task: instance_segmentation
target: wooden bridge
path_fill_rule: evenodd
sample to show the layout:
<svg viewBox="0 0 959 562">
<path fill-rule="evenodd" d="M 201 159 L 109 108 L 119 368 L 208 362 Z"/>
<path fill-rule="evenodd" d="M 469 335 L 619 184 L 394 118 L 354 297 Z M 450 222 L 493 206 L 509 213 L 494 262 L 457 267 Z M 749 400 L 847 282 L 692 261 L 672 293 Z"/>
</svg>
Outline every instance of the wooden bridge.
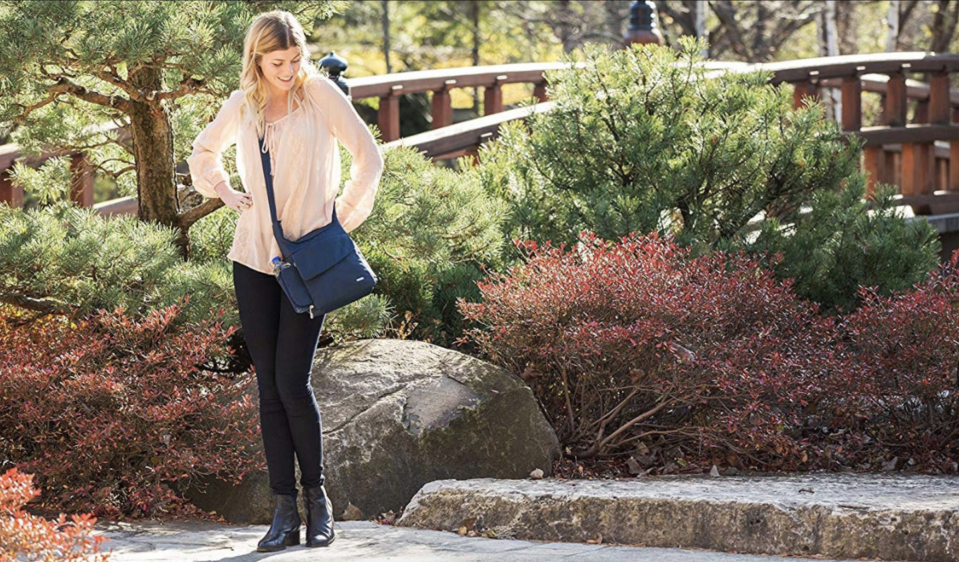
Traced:
<svg viewBox="0 0 959 562">
<path fill-rule="evenodd" d="M 794 88 L 794 104 L 798 107 L 809 97 L 822 95 L 825 88 L 837 88 L 841 93 L 841 126 L 846 133 L 863 137 L 865 149 L 862 165 L 868 174 L 870 191 L 877 181 L 898 185 L 902 205 L 909 206 L 914 214 L 937 222 L 941 232 L 955 230 L 949 224 L 959 225 L 959 219 L 947 216 L 959 212 L 959 163 L 959 132 L 959 91 L 950 91 L 949 78 L 959 67 L 959 55 L 909 52 L 818 58 L 758 65 L 712 62 L 706 65 L 717 72 L 739 72 L 760 68 L 772 71 L 772 83 L 788 83 Z M 486 66 L 409 72 L 354 79 L 350 81 L 352 100 L 379 98 L 378 122 L 385 148 L 402 145 L 414 147 L 426 156 L 437 160 L 475 154 L 482 143 L 496 137 L 502 122 L 525 118 L 532 112 L 550 111 L 553 104 L 547 99 L 545 71 L 564 66 L 563 62 Z M 69 197 L 82 206 L 93 206 L 100 214 L 136 213 L 136 199 L 126 198 L 93 204 L 93 177 L 81 154 L 73 163 L 74 186 Z M 426 92 L 432 93 L 432 131 L 399 139 L 399 96 Z M 483 88 L 485 114 L 478 118 L 453 124 L 450 92 L 453 88 Z M 20 156 L 15 145 L 0 146 L 0 201 L 15 206 L 22 205 L 23 192 L 13 187 L 6 172 Z M 504 111 L 502 89 L 505 84 L 531 84 L 536 102 L 532 107 Z M 864 96 L 877 96 L 882 110 L 880 122 L 864 126 L 862 107 Z"/>
</svg>

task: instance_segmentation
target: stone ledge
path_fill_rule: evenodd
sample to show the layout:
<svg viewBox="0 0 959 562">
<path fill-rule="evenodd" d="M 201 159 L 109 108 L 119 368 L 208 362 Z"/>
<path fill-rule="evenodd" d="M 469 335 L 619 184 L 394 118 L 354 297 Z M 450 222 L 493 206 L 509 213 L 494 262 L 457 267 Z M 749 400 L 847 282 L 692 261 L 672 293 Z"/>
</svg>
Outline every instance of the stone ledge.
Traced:
<svg viewBox="0 0 959 562">
<path fill-rule="evenodd" d="M 816 473 L 812 474 L 711 477 L 695 475 L 654 477 L 631 480 L 588 481 L 475 479 L 434 481 L 420 488 L 395 525 L 401 526 L 456 531 L 464 520 L 475 516 L 477 530 L 493 530 L 498 537 L 528 540 L 585 542 L 602 534 L 602 543 L 671 548 L 701 548 L 732 553 L 921 561 L 959 560 L 959 477 L 909 474 Z"/>
</svg>

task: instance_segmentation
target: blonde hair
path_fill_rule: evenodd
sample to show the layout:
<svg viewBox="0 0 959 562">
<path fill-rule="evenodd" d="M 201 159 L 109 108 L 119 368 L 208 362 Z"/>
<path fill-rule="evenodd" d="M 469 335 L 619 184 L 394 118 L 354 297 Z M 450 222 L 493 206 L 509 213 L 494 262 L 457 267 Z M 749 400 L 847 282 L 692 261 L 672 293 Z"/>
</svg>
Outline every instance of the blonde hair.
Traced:
<svg viewBox="0 0 959 562">
<path fill-rule="evenodd" d="M 301 105 L 306 103 L 305 83 L 312 77 L 321 76 L 320 71 L 311 63 L 304 30 L 292 13 L 281 10 L 274 10 L 259 15 L 250 26 L 245 37 L 240 87 L 244 92 L 247 107 L 255 108 L 254 114 L 257 135 L 262 138 L 265 127 L 265 109 L 270 90 L 259 66 L 264 55 L 277 50 L 286 50 L 294 46 L 298 48 L 303 61 L 293 83 L 288 100 L 288 113 L 292 111 L 294 97 Z"/>
</svg>

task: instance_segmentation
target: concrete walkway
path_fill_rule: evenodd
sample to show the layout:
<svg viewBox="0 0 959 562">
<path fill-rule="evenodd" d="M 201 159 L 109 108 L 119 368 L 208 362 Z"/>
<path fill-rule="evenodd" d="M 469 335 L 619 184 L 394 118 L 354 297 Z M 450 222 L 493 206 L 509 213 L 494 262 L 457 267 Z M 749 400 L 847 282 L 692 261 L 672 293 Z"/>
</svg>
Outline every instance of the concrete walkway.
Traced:
<svg viewBox="0 0 959 562">
<path fill-rule="evenodd" d="M 546 562 L 560 560 L 579 560 L 593 562 L 748 562 L 813 561 L 805 558 L 744 555 L 687 549 L 647 548 L 566 543 L 554 543 L 461 536 L 450 532 L 402 528 L 365 521 L 336 522 L 336 540 L 328 547 L 309 549 L 301 545 L 276 553 L 256 553 L 256 544 L 266 531 L 268 526 L 232 526 L 201 521 L 166 523 L 138 523 L 98 521 L 95 532 L 111 539 L 102 546 L 105 552 L 113 551 L 111 558 L 114 562 L 176 561 L 189 562 L 211 562 L 215 561 L 248 562 L 263 560 L 290 562 L 318 561 L 411 562 L 461 561 L 466 562 Z M 815 562 L 830 562 L 820 558 Z"/>
</svg>

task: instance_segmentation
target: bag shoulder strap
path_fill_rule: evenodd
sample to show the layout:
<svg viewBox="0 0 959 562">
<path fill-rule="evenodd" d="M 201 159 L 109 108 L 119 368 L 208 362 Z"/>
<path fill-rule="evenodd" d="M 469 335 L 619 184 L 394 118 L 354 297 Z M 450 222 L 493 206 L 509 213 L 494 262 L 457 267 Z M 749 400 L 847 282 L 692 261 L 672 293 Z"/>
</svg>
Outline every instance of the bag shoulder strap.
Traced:
<svg viewBox="0 0 959 562">
<path fill-rule="evenodd" d="M 269 172 L 271 167 L 270 160 L 270 153 L 264 152 L 265 138 L 258 138 L 259 151 L 261 158 L 261 170 L 264 176 L 271 217 L 273 224 L 274 235 L 276 236 L 279 244 L 280 238 L 284 242 L 291 242 L 284 236 L 280 222 L 277 216 L 272 176 Z M 337 222 L 336 210 L 334 201 L 333 206 L 332 221 Z"/>
</svg>

